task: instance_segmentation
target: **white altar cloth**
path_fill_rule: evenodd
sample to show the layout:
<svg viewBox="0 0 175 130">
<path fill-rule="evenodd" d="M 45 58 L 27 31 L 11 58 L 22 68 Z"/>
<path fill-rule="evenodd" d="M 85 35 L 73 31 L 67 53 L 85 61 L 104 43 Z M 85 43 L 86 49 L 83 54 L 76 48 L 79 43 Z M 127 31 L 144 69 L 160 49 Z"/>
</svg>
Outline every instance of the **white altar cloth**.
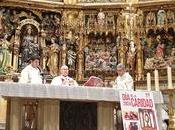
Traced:
<svg viewBox="0 0 175 130">
<path fill-rule="evenodd" d="M 120 101 L 119 96 L 119 91 L 114 88 L 100 87 L 86 87 L 82 86 L 76 87 L 71 86 L 69 87 L 55 86 L 48 84 L 39 85 L 33 84 L 25 84 L 10 82 L 0 82 L 0 96 L 7 97 L 29 98 L 33 98 L 38 99 L 36 98 L 49 99 L 69 100 L 88 101 L 103 101 L 114 102 L 118 102 Z M 163 103 L 163 99 L 162 95 L 160 91 L 151 91 L 153 92 L 154 100 L 155 103 Z"/>
</svg>

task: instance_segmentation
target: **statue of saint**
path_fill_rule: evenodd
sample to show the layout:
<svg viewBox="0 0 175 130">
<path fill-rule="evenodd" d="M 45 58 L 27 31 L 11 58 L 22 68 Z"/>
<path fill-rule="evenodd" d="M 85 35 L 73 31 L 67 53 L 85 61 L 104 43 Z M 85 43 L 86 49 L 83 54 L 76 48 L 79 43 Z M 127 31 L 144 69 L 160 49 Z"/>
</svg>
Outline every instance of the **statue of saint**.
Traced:
<svg viewBox="0 0 175 130">
<path fill-rule="evenodd" d="M 149 12 L 147 16 L 146 17 L 146 24 L 147 26 L 151 26 L 156 25 L 156 18 L 154 13 L 153 12 Z"/>
<path fill-rule="evenodd" d="M 122 15 L 122 11 L 121 14 L 118 16 L 117 20 L 117 24 L 118 28 L 123 29 L 124 29 L 125 25 L 124 23 L 125 19 L 126 18 Z"/>
<path fill-rule="evenodd" d="M 168 10 L 167 13 L 167 23 L 169 24 L 173 24 L 175 20 L 174 13 L 173 11 Z"/>
<path fill-rule="evenodd" d="M 49 15 L 46 14 L 43 18 L 42 20 L 41 27 L 42 25 L 42 29 L 47 29 L 45 30 L 49 29 L 49 25 L 51 24 L 49 19 Z"/>
<path fill-rule="evenodd" d="M 136 25 L 139 27 L 143 27 L 143 21 L 144 17 L 143 12 L 142 10 L 138 10 L 136 18 L 137 20 L 136 21 Z"/>
<path fill-rule="evenodd" d="M 133 41 L 132 42 L 131 40 L 130 45 L 127 56 L 127 63 L 130 71 L 131 69 L 133 71 L 134 70 L 135 62 L 136 49 L 135 45 Z"/>
<path fill-rule="evenodd" d="M 166 22 L 166 12 L 163 10 L 159 10 L 157 14 L 157 24 L 160 25 L 164 25 Z"/>
<path fill-rule="evenodd" d="M 59 52 L 60 49 L 59 46 L 55 41 L 55 38 L 51 38 L 51 43 L 52 43 L 49 48 L 49 53 L 48 51 L 49 55 L 49 58 L 47 64 L 48 68 L 49 66 L 50 74 L 53 76 L 57 76 L 58 74 L 58 66 L 59 54 L 58 56 Z"/>
<path fill-rule="evenodd" d="M 6 73 L 7 66 L 8 68 L 11 64 L 11 56 L 12 56 L 10 52 L 10 47 L 11 43 L 8 41 L 7 40 L 8 35 L 6 33 L 4 37 L 4 38 L 0 40 L 0 72 L 2 73 Z"/>
<path fill-rule="evenodd" d="M 11 18 L 11 22 L 13 23 L 14 29 L 16 29 L 20 21 L 20 19 L 16 11 L 14 10 L 13 9 L 13 14 Z"/>
<path fill-rule="evenodd" d="M 101 8 L 100 11 L 97 16 L 98 22 L 98 23 L 100 26 L 100 27 L 104 26 L 105 22 L 105 16 L 104 11 L 103 13 Z"/>
<path fill-rule="evenodd" d="M 127 40 L 129 39 L 123 38 L 121 41 L 121 43 L 119 47 L 118 48 L 119 62 L 125 64 L 126 60 L 126 54 L 128 50 L 127 42 L 129 42 Z"/>
<path fill-rule="evenodd" d="M 67 53 L 67 55 L 68 65 L 70 69 L 74 69 L 75 67 L 76 54 L 74 50 L 73 51 L 73 46 L 70 46 L 70 48 Z"/>
<path fill-rule="evenodd" d="M 115 70 L 117 65 L 117 59 L 115 55 L 115 53 L 111 54 L 111 55 L 109 59 L 109 65 L 112 70 Z"/>
<path fill-rule="evenodd" d="M 165 45 L 159 41 L 159 42 L 156 48 L 156 58 L 160 59 L 164 58 L 164 52 L 165 48 L 164 50 L 165 46 Z"/>
<path fill-rule="evenodd" d="M 35 55 L 39 56 L 39 44 L 37 42 L 37 37 L 32 34 L 32 26 L 30 25 L 29 24 L 26 28 L 26 34 L 24 34 L 24 36 L 22 40 L 22 43 L 21 48 L 22 46 L 21 50 L 22 49 L 21 51 L 22 57 L 21 56 L 22 60 L 21 58 L 22 62 L 22 68 L 24 68 L 28 63 L 29 58 L 33 55 Z"/>
</svg>

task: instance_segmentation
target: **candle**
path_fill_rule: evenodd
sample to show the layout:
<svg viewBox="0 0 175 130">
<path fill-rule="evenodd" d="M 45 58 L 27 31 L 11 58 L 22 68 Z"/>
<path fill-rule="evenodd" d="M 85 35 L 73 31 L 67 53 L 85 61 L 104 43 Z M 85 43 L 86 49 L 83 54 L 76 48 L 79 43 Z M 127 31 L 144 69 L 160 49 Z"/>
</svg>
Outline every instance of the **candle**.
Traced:
<svg viewBox="0 0 175 130">
<path fill-rule="evenodd" d="M 151 91 L 151 77 L 150 73 L 147 73 L 147 90 L 150 91 Z"/>
<path fill-rule="evenodd" d="M 156 68 L 154 72 L 155 80 L 155 90 L 158 91 L 159 91 L 159 79 L 158 70 Z"/>
<path fill-rule="evenodd" d="M 171 67 L 168 66 L 167 69 L 168 81 L 168 89 L 173 89 L 172 80 L 172 72 Z"/>
</svg>

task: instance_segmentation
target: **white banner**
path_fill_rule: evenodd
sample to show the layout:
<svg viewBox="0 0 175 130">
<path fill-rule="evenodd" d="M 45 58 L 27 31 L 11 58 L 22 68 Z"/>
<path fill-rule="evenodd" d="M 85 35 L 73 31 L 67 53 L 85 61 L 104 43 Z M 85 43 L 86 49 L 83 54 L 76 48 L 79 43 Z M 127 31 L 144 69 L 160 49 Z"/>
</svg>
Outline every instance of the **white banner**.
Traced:
<svg viewBox="0 0 175 130">
<path fill-rule="evenodd" d="M 150 92 L 143 92 L 125 91 L 121 91 L 120 94 L 120 102 L 122 113 L 123 124 L 124 130 L 159 130 L 158 126 L 156 113 L 155 108 L 155 106 L 152 93 Z"/>
</svg>

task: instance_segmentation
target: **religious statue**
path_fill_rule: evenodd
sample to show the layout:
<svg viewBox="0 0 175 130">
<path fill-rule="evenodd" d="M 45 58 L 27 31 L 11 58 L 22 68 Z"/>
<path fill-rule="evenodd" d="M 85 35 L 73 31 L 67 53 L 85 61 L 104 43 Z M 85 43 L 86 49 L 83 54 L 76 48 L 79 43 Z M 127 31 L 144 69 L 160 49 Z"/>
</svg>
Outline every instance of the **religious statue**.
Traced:
<svg viewBox="0 0 175 130">
<path fill-rule="evenodd" d="M 7 33 L 10 34 L 11 34 L 13 30 L 13 24 L 11 22 L 11 16 L 10 11 L 8 8 L 4 13 L 3 17 L 4 31 L 7 35 Z"/>
<path fill-rule="evenodd" d="M 37 106 L 38 108 L 37 103 L 36 101 L 31 101 L 29 100 L 25 102 L 24 113 L 24 129 L 32 130 L 36 130 L 37 125 L 36 121 L 37 123 Z"/>
<path fill-rule="evenodd" d="M 49 53 L 48 51 L 49 56 L 47 64 L 48 68 L 49 66 L 50 74 L 53 76 L 57 76 L 58 74 L 58 68 L 59 54 L 59 50 L 60 50 L 58 45 L 55 41 L 55 38 L 51 38 L 51 43 L 52 43 L 49 48 Z"/>
<path fill-rule="evenodd" d="M 174 13 L 173 11 L 168 10 L 167 13 L 167 23 L 169 24 L 173 24 L 175 20 Z"/>
<path fill-rule="evenodd" d="M 26 28 L 26 34 L 24 34 L 24 36 L 22 40 L 22 46 L 21 44 L 22 49 L 21 47 L 22 51 L 21 49 L 22 53 L 21 51 L 22 57 L 21 56 L 22 60 L 21 58 L 22 61 L 22 68 L 24 68 L 28 63 L 29 58 L 33 55 L 35 55 L 39 56 L 39 44 L 37 42 L 37 37 L 32 34 L 32 26 L 30 25 L 29 24 Z"/>
<path fill-rule="evenodd" d="M 117 19 L 117 24 L 118 28 L 123 29 L 124 29 L 125 25 L 124 23 L 125 19 L 125 17 L 121 14 L 120 14 Z M 122 12 L 121 11 L 121 13 L 122 13 Z"/>
<path fill-rule="evenodd" d="M 12 56 L 10 51 L 11 43 L 8 41 L 7 40 L 8 35 L 6 33 L 4 37 L 4 38 L 0 40 L 0 73 L 6 73 L 6 69 L 11 66 L 11 62 Z"/>
<path fill-rule="evenodd" d="M 68 49 L 67 54 L 68 65 L 70 69 L 75 69 L 76 58 L 76 54 L 74 50 L 73 51 L 73 46 L 70 46 L 70 49 Z"/>
<path fill-rule="evenodd" d="M 164 52 L 165 48 L 164 50 L 165 47 L 164 42 L 163 44 L 160 40 L 160 38 L 161 37 L 157 36 L 158 44 L 156 48 L 156 55 L 155 53 L 156 57 L 156 58 L 160 59 L 164 58 Z"/>
<path fill-rule="evenodd" d="M 127 62 L 129 70 L 130 70 L 134 71 L 135 61 L 136 49 L 135 44 L 132 40 L 130 43 L 130 45 L 127 56 Z"/>
<path fill-rule="evenodd" d="M 157 16 L 157 25 L 161 26 L 165 24 L 166 22 L 166 14 L 165 10 L 162 10 L 162 9 L 158 11 Z"/>
<path fill-rule="evenodd" d="M 14 10 L 13 9 L 13 14 L 11 18 L 11 22 L 13 23 L 13 28 L 16 29 L 20 21 L 20 19 L 16 11 Z"/>
<path fill-rule="evenodd" d="M 136 19 L 136 23 L 137 27 L 143 27 L 143 17 L 144 19 L 143 11 L 139 9 L 137 13 Z"/>
<path fill-rule="evenodd" d="M 111 55 L 109 59 L 109 65 L 112 70 L 115 70 L 117 65 L 117 59 L 115 55 L 115 53 L 111 54 Z"/>
<path fill-rule="evenodd" d="M 154 69 L 154 59 L 155 61 L 154 57 L 150 58 L 146 58 L 145 62 L 144 69 Z"/>
<path fill-rule="evenodd" d="M 86 54 L 85 63 L 85 68 L 88 70 L 92 69 L 95 62 L 94 58 L 95 60 L 94 54 L 95 53 L 91 52 L 87 55 Z"/>
<path fill-rule="evenodd" d="M 125 39 L 122 39 L 120 46 L 118 48 L 119 59 L 120 63 L 121 63 L 125 64 L 126 58 L 126 53 L 128 50 L 128 45 L 127 47 L 128 42 L 127 44 L 128 40 L 129 39 L 123 38 Z"/>
<path fill-rule="evenodd" d="M 154 37 L 150 36 L 148 38 L 147 36 L 145 43 L 143 47 L 145 47 L 143 49 L 144 55 L 144 59 L 149 58 L 150 58 L 154 57 L 155 53 L 155 51 L 157 44 L 157 40 L 154 39 Z"/>
<path fill-rule="evenodd" d="M 54 28 L 54 33 L 58 40 L 60 36 L 61 35 L 60 32 L 60 28 L 61 24 L 60 26 L 61 22 L 61 21 L 57 14 L 55 14 L 54 17 L 54 22 L 53 20 Z"/>
<path fill-rule="evenodd" d="M 100 26 L 100 27 L 104 26 L 105 22 L 105 16 L 104 11 L 103 13 L 101 8 L 100 11 L 97 16 L 98 23 Z"/>
<path fill-rule="evenodd" d="M 146 17 L 146 25 L 148 26 L 152 26 L 156 25 L 156 20 L 155 13 L 151 12 L 149 12 Z"/>
<path fill-rule="evenodd" d="M 113 14 L 108 14 L 106 19 L 107 21 L 107 28 L 114 29 L 115 29 L 115 20 L 113 19 L 115 19 Z"/>
<path fill-rule="evenodd" d="M 43 17 L 41 25 L 42 29 L 48 29 L 50 24 L 49 17 L 47 14 Z"/>
<path fill-rule="evenodd" d="M 89 30 L 91 30 L 95 28 L 97 24 L 96 19 L 94 15 L 90 15 L 88 19 L 87 28 Z"/>
<path fill-rule="evenodd" d="M 54 19 L 57 27 L 57 25 L 60 25 L 61 20 L 60 19 L 57 15 L 54 15 Z"/>
</svg>

